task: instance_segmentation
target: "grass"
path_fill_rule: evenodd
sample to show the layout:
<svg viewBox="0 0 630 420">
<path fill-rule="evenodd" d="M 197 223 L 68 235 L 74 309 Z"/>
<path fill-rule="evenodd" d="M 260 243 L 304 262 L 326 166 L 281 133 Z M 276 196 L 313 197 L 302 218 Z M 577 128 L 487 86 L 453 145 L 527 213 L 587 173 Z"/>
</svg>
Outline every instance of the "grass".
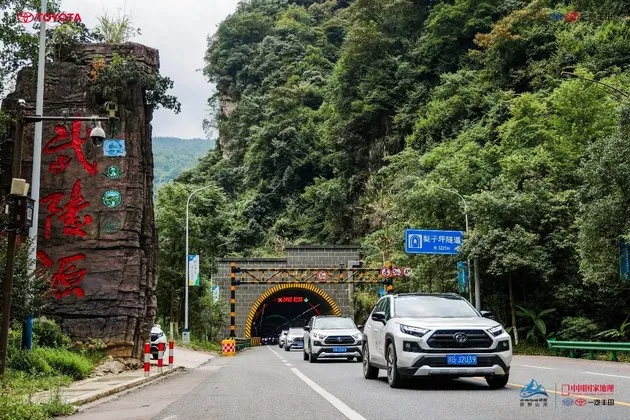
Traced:
<svg viewBox="0 0 630 420">
<path fill-rule="evenodd" d="M 222 350 L 220 342 L 211 341 L 195 339 L 191 339 L 191 343 L 185 346 L 182 342 L 180 338 L 176 340 L 177 345 L 182 347 L 197 351 L 198 350 L 212 352 L 221 353 Z"/>
<path fill-rule="evenodd" d="M 35 376 L 11 369 L 6 369 L 4 378 L 1 383 L 2 391 L 0 395 L 0 418 L 4 420 L 14 420 L 29 419 L 34 420 L 47 419 L 51 417 L 70 414 L 74 411 L 74 407 L 70 404 L 63 402 L 58 392 L 49 400 L 41 404 L 31 403 L 31 397 L 38 392 L 48 390 L 54 390 L 71 383 L 73 378 L 65 375 Z"/>
<path fill-rule="evenodd" d="M 513 347 L 513 354 L 518 355 L 529 355 L 548 356 L 552 356 L 551 350 L 546 346 L 538 345 L 525 341 L 520 341 L 519 344 Z"/>
</svg>

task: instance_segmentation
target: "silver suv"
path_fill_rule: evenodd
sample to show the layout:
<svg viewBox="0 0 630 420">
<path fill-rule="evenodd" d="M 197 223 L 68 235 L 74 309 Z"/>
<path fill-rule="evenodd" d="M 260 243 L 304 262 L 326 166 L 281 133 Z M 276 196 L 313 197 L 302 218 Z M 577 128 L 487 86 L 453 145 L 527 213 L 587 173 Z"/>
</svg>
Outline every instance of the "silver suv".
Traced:
<svg viewBox="0 0 630 420">
<path fill-rule="evenodd" d="M 342 358 L 362 360 L 362 333 L 358 329 L 352 319 L 344 317 L 330 316 L 313 316 L 305 328 L 304 339 L 304 360 L 308 360 L 312 363 L 323 357 Z"/>
<path fill-rule="evenodd" d="M 286 341 L 284 347 L 285 351 L 289 351 L 293 348 L 303 348 L 303 340 L 304 328 L 300 327 L 301 328 L 290 328 L 286 336 Z"/>
<path fill-rule="evenodd" d="M 400 294 L 384 296 L 380 299 L 366 322 L 364 329 L 363 360 L 363 371 L 365 379 L 376 379 L 380 369 L 386 369 L 388 382 L 391 387 L 401 387 L 405 378 L 417 376 L 484 377 L 491 389 L 502 388 L 507 384 L 512 356 L 511 338 L 499 323 L 489 318 L 490 313 L 479 313 L 465 299 L 455 294 Z"/>
</svg>

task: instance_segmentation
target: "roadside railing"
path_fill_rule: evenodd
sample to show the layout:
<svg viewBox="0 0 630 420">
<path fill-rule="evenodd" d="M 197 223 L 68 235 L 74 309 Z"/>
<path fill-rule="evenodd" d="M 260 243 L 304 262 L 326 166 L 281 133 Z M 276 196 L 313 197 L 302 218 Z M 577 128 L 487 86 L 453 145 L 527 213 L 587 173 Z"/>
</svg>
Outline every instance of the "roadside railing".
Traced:
<svg viewBox="0 0 630 420">
<path fill-rule="evenodd" d="M 584 350 L 588 351 L 588 359 L 593 360 L 595 357 L 595 352 L 611 352 L 611 359 L 614 363 L 618 361 L 617 352 L 630 352 L 630 343 L 615 342 L 611 343 L 603 342 L 588 342 L 566 341 L 558 341 L 554 339 L 547 340 L 549 349 L 551 349 L 554 356 L 558 354 L 558 350 L 569 350 L 569 358 L 575 358 L 575 350 Z"/>
<path fill-rule="evenodd" d="M 261 340 L 260 337 L 255 337 L 251 338 L 231 338 L 222 340 L 222 356 L 232 356 L 246 348 L 255 346 L 260 344 Z"/>
</svg>

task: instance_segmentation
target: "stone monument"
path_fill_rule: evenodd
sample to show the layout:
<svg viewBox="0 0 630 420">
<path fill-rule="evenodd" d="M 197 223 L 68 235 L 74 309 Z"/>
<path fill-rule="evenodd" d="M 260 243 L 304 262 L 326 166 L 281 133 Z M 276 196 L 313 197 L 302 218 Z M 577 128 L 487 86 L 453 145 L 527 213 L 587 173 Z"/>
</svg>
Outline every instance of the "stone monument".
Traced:
<svg viewBox="0 0 630 420">
<path fill-rule="evenodd" d="M 50 276 L 52 285 L 51 302 L 45 314 L 59 322 L 63 330 L 75 340 L 99 339 L 105 343 L 109 354 L 120 357 L 140 357 L 156 314 L 156 274 L 157 236 L 154 221 L 153 196 L 153 162 L 151 132 L 152 106 L 146 104 L 144 90 L 135 83 L 128 83 L 124 100 L 116 104 L 118 119 L 102 125 L 107 138 L 99 145 L 89 137 L 94 122 L 43 122 L 42 157 L 37 260 L 38 268 Z M 103 57 L 105 64 L 115 55 L 130 57 L 155 72 L 159 67 L 158 50 L 134 43 L 119 44 L 83 44 L 77 50 L 78 62 L 46 63 L 44 95 L 44 116 L 107 116 L 107 111 L 88 93 L 89 77 L 95 57 Z M 18 99 L 26 99 L 28 114 L 34 114 L 36 91 L 36 69 L 26 68 L 19 72 L 15 91 L 9 95 L 4 105 L 10 106 Z M 31 183 L 34 123 L 25 125 L 23 175 Z"/>
</svg>

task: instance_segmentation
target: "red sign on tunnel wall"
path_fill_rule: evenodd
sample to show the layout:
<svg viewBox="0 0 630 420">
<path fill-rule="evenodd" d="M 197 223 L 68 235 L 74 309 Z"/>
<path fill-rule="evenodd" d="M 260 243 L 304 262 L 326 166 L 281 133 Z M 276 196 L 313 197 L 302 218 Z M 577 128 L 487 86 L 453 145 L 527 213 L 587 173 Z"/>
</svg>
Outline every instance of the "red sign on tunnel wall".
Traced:
<svg viewBox="0 0 630 420">
<path fill-rule="evenodd" d="M 295 296 L 294 297 L 290 296 L 285 296 L 287 297 L 281 297 L 277 298 L 277 302 L 280 303 L 300 303 L 304 302 L 304 298 Z"/>
</svg>

